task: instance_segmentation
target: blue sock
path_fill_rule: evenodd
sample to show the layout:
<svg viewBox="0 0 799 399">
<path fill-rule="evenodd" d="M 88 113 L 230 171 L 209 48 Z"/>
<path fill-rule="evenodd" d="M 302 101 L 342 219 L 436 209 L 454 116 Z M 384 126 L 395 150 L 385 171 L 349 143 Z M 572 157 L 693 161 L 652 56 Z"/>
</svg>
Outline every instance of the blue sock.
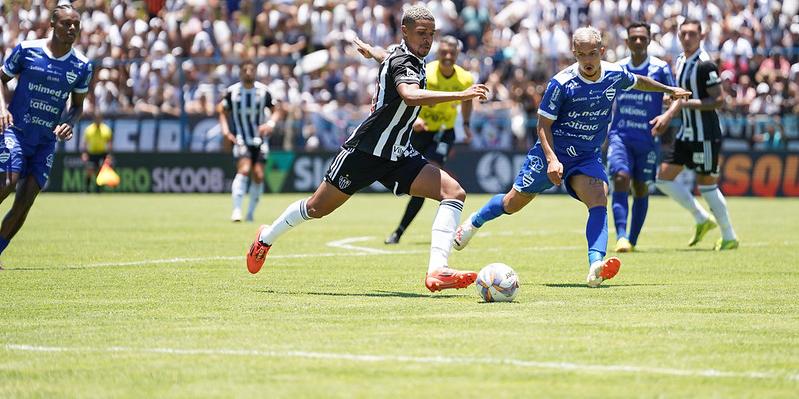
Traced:
<svg viewBox="0 0 799 399">
<path fill-rule="evenodd" d="M 628 192 L 614 191 L 612 195 L 612 207 L 617 240 L 621 238 L 627 237 L 627 230 L 626 232 L 629 205 L 628 204 Z"/>
<path fill-rule="evenodd" d="M 0 255 L 5 250 L 8 245 L 10 241 L 2 237 L 0 237 Z"/>
<path fill-rule="evenodd" d="M 633 246 L 636 245 L 638 237 L 643 226 L 647 214 L 649 197 L 647 196 L 633 199 L 630 233 L 630 242 Z"/>
<path fill-rule="evenodd" d="M 497 194 L 490 199 L 472 218 L 471 223 L 477 228 L 481 227 L 484 223 L 494 219 L 504 214 L 503 199 L 505 194 Z"/>
<path fill-rule="evenodd" d="M 597 206 L 589 209 L 589 214 L 586 226 L 586 236 L 588 244 L 588 255 L 589 265 L 596 261 L 604 259 L 606 253 L 608 240 L 607 209 L 605 206 Z"/>
</svg>

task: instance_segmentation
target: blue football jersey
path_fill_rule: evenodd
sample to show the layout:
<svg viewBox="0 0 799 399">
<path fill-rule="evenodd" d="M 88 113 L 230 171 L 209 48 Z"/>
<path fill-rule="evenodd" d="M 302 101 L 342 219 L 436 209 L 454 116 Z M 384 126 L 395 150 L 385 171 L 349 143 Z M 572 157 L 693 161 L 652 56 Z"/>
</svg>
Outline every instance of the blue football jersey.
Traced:
<svg viewBox="0 0 799 399">
<path fill-rule="evenodd" d="M 576 63 L 561 71 L 549 81 L 537 114 L 554 121 L 552 125 L 553 145 L 554 149 L 559 156 L 564 155 L 575 157 L 581 154 L 596 152 L 605 140 L 611 120 L 613 102 L 621 91 L 629 90 L 636 84 L 636 77 L 618 64 L 601 61 L 601 77 L 595 83 L 584 78 L 579 73 L 579 67 Z"/>
<path fill-rule="evenodd" d="M 41 137 L 55 139 L 53 132 L 61 118 L 71 92 L 87 93 L 92 76 L 92 67 L 89 59 L 75 49 L 56 59 L 47 47 L 47 39 L 24 41 L 15 47 L 1 69 L 6 75 L 18 78 L 17 85 L 9 107 L 14 126 L 26 135 L 38 133 Z"/>
<path fill-rule="evenodd" d="M 610 131 L 611 135 L 618 134 L 624 139 L 634 140 L 653 141 L 651 130 L 652 126 L 648 123 L 663 112 L 663 93 L 646 92 L 638 90 L 631 90 L 618 95 Z M 639 66 L 633 66 L 629 57 L 618 62 L 627 71 L 635 74 L 649 77 L 665 85 L 675 86 L 674 79 L 668 63 L 656 57 L 650 56 Z"/>
</svg>

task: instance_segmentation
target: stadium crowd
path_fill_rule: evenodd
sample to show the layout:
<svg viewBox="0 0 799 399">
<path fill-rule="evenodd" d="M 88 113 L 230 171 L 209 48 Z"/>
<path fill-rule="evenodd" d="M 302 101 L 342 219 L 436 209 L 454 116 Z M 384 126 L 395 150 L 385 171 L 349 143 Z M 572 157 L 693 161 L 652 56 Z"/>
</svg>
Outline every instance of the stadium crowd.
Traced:
<svg viewBox="0 0 799 399">
<path fill-rule="evenodd" d="M 283 102 L 289 114 L 272 139 L 273 148 L 335 149 L 369 110 L 378 65 L 359 56 L 350 42 L 357 35 L 370 44 L 386 47 L 400 38 L 398 17 L 405 2 L 381 0 L 145 0 L 79 0 L 74 4 L 82 12 L 82 33 L 77 47 L 96 63 L 95 83 L 86 106 L 89 113 L 175 116 L 188 114 L 212 116 L 223 89 L 237 80 L 237 61 L 247 56 L 261 60 L 257 74 Z M 472 126 L 476 136 L 471 146 L 526 149 L 532 141 L 536 109 L 547 80 L 559 69 L 573 62 L 570 50 L 570 35 L 578 26 L 590 24 L 602 30 L 608 51 L 605 58 L 612 62 L 626 56 L 625 25 L 637 20 L 651 22 L 653 38 L 649 53 L 672 62 L 681 51 L 676 33 L 679 22 L 686 17 L 702 20 L 706 35 L 704 46 L 719 63 L 727 95 L 722 120 L 731 143 L 747 148 L 783 148 L 799 136 L 795 114 L 799 114 L 799 2 L 795 0 L 589 0 L 432 0 L 424 2 L 436 17 L 440 33 L 456 35 L 463 43 L 459 63 L 492 89 L 490 100 L 477 106 Z M 22 40 L 46 37 L 53 0 L 4 1 L 0 18 L 0 48 L 4 57 Z M 435 47 L 428 58 L 435 59 Z"/>
</svg>

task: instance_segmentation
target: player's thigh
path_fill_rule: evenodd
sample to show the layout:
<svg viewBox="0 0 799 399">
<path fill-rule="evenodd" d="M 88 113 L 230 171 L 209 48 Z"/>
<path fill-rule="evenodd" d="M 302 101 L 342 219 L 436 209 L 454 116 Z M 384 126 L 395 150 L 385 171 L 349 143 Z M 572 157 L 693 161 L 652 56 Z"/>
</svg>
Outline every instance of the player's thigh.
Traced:
<svg viewBox="0 0 799 399">
<path fill-rule="evenodd" d="M 607 205 L 607 183 L 599 178 L 582 174 L 577 174 L 569 177 L 569 184 L 581 202 L 582 202 L 589 208 Z"/>
<path fill-rule="evenodd" d="M 657 179 L 673 181 L 686 166 L 690 167 L 692 148 L 686 143 L 676 139 L 663 154 L 663 159 L 658 172 Z"/>
<path fill-rule="evenodd" d="M 537 195 L 533 193 L 528 193 L 519 191 L 515 188 L 511 188 L 511 189 L 503 198 L 503 207 L 504 211 L 510 214 L 515 213 L 519 211 L 532 201 Z"/>
<path fill-rule="evenodd" d="M 307 201 L 306 204 L 309 216 L 316 218 L 320 218 L 331 213 L 346 202 L 350 197 L 351 195 L 343 192 L 331 184 L 327 181 L 323 181 L 317 189 Z"/>
<path fill-rule="evenodd" d="M 236 163 L 236 167 L 237 173 L 243 175 L 248 176 L 252 168 L 253 163 L 250 158 L 246 156 L 242 156 L 237 159 Z"/>
<path fill-rule="evenodd" d="M 252 165 L 252 177 L 255 183 L 260 183 L 263 181 L 264 177 L 264 162 L 254 162 Z"/>
<path fill-rule="evenodd" d="M 419 172 L 411 184 L 410 189 L 410 195 L 418 197 L 428 198 L 440 201 L 444 199 L 458 199 L 464 202 L 466 193 L 457 181 L 444 171 L 433 165 L 428 163 Z"/>
</svg>

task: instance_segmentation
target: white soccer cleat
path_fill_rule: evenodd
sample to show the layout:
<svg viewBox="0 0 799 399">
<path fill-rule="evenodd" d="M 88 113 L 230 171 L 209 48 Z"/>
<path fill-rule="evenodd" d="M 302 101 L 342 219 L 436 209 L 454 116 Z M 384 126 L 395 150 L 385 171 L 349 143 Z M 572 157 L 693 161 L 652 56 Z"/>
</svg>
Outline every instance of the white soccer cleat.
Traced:
<svg viewBox="0 0 799 399">
<path fill-rule="evenodd" d="M 587 285 L 592 288 L 596 288 L 604 281 L 613 278 L 618 272 L 622 263 L 617 257 L 611 257 L 607 259 L 598 261 L 591 264 L 587 278 Z"/>
<path fill-rule="evenodd" d="M 457 250 L 461 250 L 465 248 L 468 244 L 470 240 L 476 233 L 479 228 L 475 227 L 471 222 L 473 214 L 456 229 L 453 239 L 453 247 Z"/>
<path fill-rule="evenodd" d="M 241 209 L 237 208 L 235 208 L 232 213 L 231 217 L 231 221 L 234 222 L 241 222 L 242 218 L 242 214 Z"/>
</svg>

